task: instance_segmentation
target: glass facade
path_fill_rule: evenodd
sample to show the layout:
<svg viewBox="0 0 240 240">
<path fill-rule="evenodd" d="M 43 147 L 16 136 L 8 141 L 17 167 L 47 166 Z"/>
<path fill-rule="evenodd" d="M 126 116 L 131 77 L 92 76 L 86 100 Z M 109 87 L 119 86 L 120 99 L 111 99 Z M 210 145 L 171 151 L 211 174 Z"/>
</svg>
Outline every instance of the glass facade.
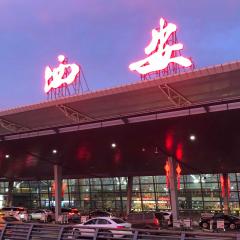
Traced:
<svg viewBox="0 0 240 240">
<path fill-rule="evenodd" d="M 92 210 L 99 209 L 110 210 L 116 213 L 122 214 L 126 211 L 127 193 L 127 177 L 117 177 L 113 178 L 99 178 L 77 179 L 64 179 L 62 191 L 62 207 L 74 207 L 79 209 L 83 212 L 87 212 Z M 181 176 L 181 180 L 179 194 L 179 209 L 185 211 L 193 210 L 200 211 L 219 211 L 223 209 L 223 200 L 221 194 L 220 174 L 203 174 L 201 175 L 185 175 Z M 132 196 L 132 210 L 137 211 L 158 210 L 162 209 L 166 210 L 171 208 L 169 191 L 166 187 L 166 180 L 165 176 L 145 176 L 137 177 L 133 177 Z M 54 185 L 52 180 L 44 181 L 28 181 L 14 182 L 13 191 L 13 200 L 12 205 L 17 206 L 23 206 L 30 209 L 39 208 L 47 208 L 55 205 L 54 196 Z M 240 173 L 229 173 L 230 183 L 230 189 L 229 207 L 232 212 L 239 212 L 240 178 Z M 8 182 L 0 182 L 0 207 L 6 205 L 8 190 Z"/>
</svg>

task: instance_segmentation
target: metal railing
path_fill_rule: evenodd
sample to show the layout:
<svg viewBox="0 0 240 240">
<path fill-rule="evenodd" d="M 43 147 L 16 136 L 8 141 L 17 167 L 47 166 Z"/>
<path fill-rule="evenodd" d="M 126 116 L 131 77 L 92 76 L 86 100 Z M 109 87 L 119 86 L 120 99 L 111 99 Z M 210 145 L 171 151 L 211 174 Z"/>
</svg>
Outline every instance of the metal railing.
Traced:
<svg viewBox="0 0 240 240">
<path fill-rule="evenodd" d="M 240 240 L 240 233 L 227 233 L 223 232 L 219 233 L 212 233 L 196 231 L 179 231 L 157 230 L 135 229 L 121 229 L 99 228 L 86 227 L 84 226 L 79 227 L 68 225 L 43 224 L 27 223 L 23 224 L 19 224 L 7 223 L 2 229 L 0 233 L 0 240 L 52 240 L 87 239 L 98 240 L 102 239 L 108 240 L 112 239 L 123 240 L 139 240 L 137 239 L 146 240 L 204 240 L 213 240 L 217 239 L 222 240 Z"/>
</svg>

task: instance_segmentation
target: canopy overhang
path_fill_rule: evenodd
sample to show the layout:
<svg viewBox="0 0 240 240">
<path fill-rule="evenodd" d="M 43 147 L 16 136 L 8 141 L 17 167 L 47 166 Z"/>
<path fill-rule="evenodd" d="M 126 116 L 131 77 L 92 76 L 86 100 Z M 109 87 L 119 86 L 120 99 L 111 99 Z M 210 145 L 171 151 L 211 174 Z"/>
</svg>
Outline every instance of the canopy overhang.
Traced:
<svg viewBox="0 0 240 240">
<path fill-rule="evenodd" d="M 33 105 L 8 110 L 0 112 L 0 176 L 8 178 L 21 179 L 41 179 L 52 178 L 53 172 L 51 165 L 58 163 L 64 166 L 63 176 L 68 178 L 97 176 L 101 177 L 112 176 L 146 175 L 163 174 L 166 155 L 176 156 L 176 150 L 180 145 L 183 151 L 182 164 L 185 173 L 218 172 L 232 172 L 239 171 L 238 162 L 239 125 L 240 115 L 240 62 L 236 62 L 193 71 L 158 79 L 143 81 L 123 86 L 55 100 Z M 167 151 L 165 145 L 166 138 L 169 134 L 173 135 L 174 143 L 172 149 Z M 196 134 L 197 138 L 195 143 L 189 141 L 188 135 L 192 133 Z M 117 148 L 111 149 L 111 142 L 117 142 Z M 58 154 L 52 155 L 53 148 L 58 149 Z M 4 158 L 6 154 L 11 155 L 9 159 Z"/>
</svg>

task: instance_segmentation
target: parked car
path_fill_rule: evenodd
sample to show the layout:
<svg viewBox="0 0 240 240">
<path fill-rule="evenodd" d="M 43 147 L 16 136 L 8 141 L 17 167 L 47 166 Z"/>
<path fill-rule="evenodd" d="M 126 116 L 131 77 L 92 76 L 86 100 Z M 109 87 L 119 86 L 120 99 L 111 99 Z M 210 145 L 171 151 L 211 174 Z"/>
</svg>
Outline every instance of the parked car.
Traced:
<svg viewBox="0 0 240 240">
<path fill-rule="evenodd" d="M 66 214 L 69 222 L 74 223 L 80 223 L 81 221 L 81 215 L 78 209 L 74 208 L 61 208 L 61 214 Z M 51 211 L 53 212 L 53 216 L 55 212 L 55 208 L 53 207 L 52 206 Z"/>
<path fill-rule="evenodd" d="M 67 214 L 68 218 L 68 221 L 74 223 L 80 223 L 81 221 L 81 215 L 78 209 L 74 208 L 62 208 L 61 210 L 64 215 L 64 213 Z"/>
<path fill-rule="evenodd" d="M 2 215 L 1 217 L 0 215 L 0 224 L 4 224 L 9 222 L 14 223 L 21 223 L 18 218 L 17 218 L 14 216 L 6 216 Z"/>
<path fill-rule="evenodd" d="M 160 224 L 164 225 L 163 223 L 164 221 L 167 225 L 168 226 L 172 226 L 173 224 L 173 219 L 172 212 L 170 211 L 158 211 L 160 212 L 155 212 L 155 217 L 158 218 L 160 225 L 162 225 Z"/>
<path fill-rule="evenodd" d="M 210 227 L 210 221 L 212 221 L 212 226 L 214 230 L 217 226 L 217 221 L 220 220 L 224 220 L 224 227 L 225 229 L 229 229 L 233 230 L 238 229 L 240 228 L 240 218 L 232 215 L 226 215 L 222 213 L 218 213 L 211 216 L 212 215 L 206 216 L 201 216 L 201 218 L 199 222 L 199 226 L 205 229 L 211 228 Z"/>
<path fill-rule="evenodd" d="M 91 218 L 102 217 L 112 217 L 112 214 L 109 212 L 101 210 L 97 210 L 90 212 L 89 215 L 90 220 Z"/>
<path fill-rule="evenodd" d="M 131 223 L 133 228 L 150 229 L 159 229 L 160 227 L 160 220 L 159 222 L 160 213 L 156 214 L 154 213 L 156 212 L 132 212 L 134 213 L 130 213 L 127 217 L 127 222 Z"/>
<path fill-rule="evenodd" d="M 17 218 L 19 220 L 21 220 L 24 213 L 25 214 L 27 213 L 27 209 L 22 207 L 5 207 L 3 208 L 2 208 L 0 212 L 1 214 L 2 215 L 7 217 L 8 216 L 13 216 Z"/>
<path fill-rule="evenodd" d="M 52 211 L 44 209 L 39 209 L 41 210 L 37 210 L 29 214 L 29 216 L 30 220 L 34 220 L 43 221 L 51 222 L 54 218 L 54 216 L 52 215 L 54 215 Z"/>
<path fill-rule="evenodd" d="M 115 238 L 117 239 L 122 238 L 126 236 L 132 235 L 132 231 L 127 229 L 131 229 L 131 224 L 126 222 L 119 218 L 113 217 L 96 217 L 98 218 L 93 218 L 89 220 L 82 224 L 78 224 L 74 226 L 73 230 L 73 234 L 75 238 L 76 239 L 81 236 L 88 237 L 93 237 L 95 232 L 95 228 L 100 228 L 100 236 L 106 238 L 104 237 L 111 239 L 111 238 Z"/>
</svg>

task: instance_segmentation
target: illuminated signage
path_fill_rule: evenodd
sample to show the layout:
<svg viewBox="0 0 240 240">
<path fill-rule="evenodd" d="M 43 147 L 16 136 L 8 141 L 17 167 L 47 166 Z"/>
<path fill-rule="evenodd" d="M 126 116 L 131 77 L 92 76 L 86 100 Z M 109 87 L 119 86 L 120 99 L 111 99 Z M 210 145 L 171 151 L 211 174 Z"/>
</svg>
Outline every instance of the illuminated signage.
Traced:
<svg viewBox="0 0 240 240">
<path fill-rule="evenodd" d="M 80 71 L 80 67 L 76 64 L 75 63 L 69 64 L 67 58 L 63 55 L 59 55 L 58 57 L 59 65 L 58 67 L 51 69 L 48 65 L 45 69 L 45 83 L 44 90 L 47 94 L 51 89 L 56 89 L 65 85 L 69 85 L 73 83 L 77 77 Z"/>
<path fill-rule="evenodd" d="M 166 188 L 169 189 L 169 182 L 170 170 L 170 166 L 169 161 L 166 161 L 166 163 L 164 167 L 166 174 Z"/>
<path fill-rule="evenodd" d="M 179 56 L 175 53 L 183 48 L 183 44 L 169 41 L 169 38 L 175 34 L 177 29 L 176 25 L 171 23 L 167 23 L 162 17 L 160 20 L 160 29 L 152 29 L 152 39 L 149 45 L 145 49 L 145 54 L 148 55 L 145 59 L 135 62 L 129 65 L 129 69 L 132 71 L 136 71 L 140 74 L 144 75 L 152 72 L 164 70 L 171 63 L 175 63 L 180 65 L 184 67 L 189 67 L 193 64 L 189 59 L 184 57 L 180 55 Z"/>
<path fill-rule="evenodd" d="M 182 170 L 178 162 L 176 169 L 177 177 L 177 186 L 178 190 L 180 190 L 180 186 L 181 174 Z"/>
</svg>

